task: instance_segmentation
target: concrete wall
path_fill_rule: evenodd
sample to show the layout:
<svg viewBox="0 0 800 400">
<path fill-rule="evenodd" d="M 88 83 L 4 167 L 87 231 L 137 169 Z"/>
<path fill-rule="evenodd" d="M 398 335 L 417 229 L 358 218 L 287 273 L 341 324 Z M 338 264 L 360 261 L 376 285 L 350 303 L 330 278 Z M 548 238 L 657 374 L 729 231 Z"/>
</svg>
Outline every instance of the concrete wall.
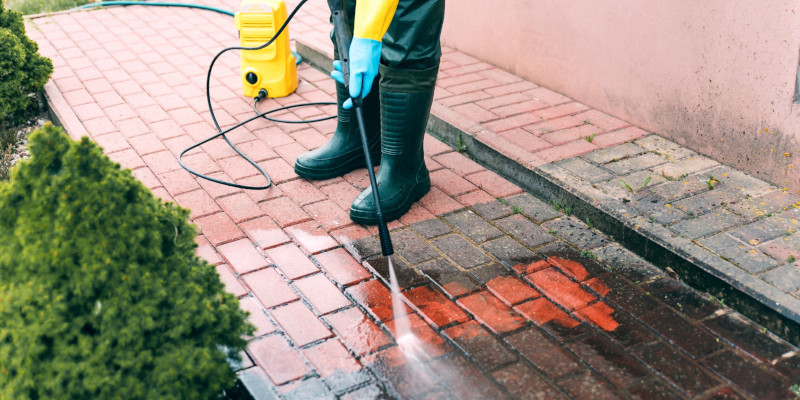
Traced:
<svg viewBox="0 0 800 400">
<path fill-rule="evenodd" d="M 445 44 L 646 129 L 795 192 L 800 189 L 800 105 L 794 103 L 800 53 L 800 0 L 620 0 L 599 2 L 595 0 L 500 0 L 496 1 L 452 0 L 448 2 L 443 38 Z"/>
</svg>

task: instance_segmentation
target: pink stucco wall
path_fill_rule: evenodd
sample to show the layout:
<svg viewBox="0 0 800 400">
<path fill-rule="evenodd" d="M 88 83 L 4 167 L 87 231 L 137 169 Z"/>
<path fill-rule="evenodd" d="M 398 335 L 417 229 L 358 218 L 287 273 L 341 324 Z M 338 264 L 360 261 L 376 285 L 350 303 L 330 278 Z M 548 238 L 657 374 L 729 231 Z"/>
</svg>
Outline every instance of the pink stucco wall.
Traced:
<svg viewBox="0 0 800 400">
<path fill-rule="evenodd" d="M 502 0 L 496 1 L 457 0 L 448 2 L 443 38 L 445 44 L 646 129 L 657 133 L 727 164 L 743 169 L 795 192 L 800 190 L 800 105 L 793 102 L 800 52 L 800 0 L 677 0 L 667 1 L 635 0 L 599 1 L 593 0 Z"/>
</svg>

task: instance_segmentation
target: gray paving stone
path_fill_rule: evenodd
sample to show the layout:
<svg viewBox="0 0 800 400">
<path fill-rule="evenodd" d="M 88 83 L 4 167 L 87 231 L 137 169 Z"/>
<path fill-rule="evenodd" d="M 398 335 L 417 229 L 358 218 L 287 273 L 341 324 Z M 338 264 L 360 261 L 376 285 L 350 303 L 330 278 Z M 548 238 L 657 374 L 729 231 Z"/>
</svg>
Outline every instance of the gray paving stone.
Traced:
<svg viewBox="0 0 800 400">
<path fill-rule="evenodd" d="M 434 240 L 433 244 L 438 248 L 458 265 L 465 269 L 473 268 L 487 263 L 494 260 L 490 257 L 458 235 L 448 235 Z"/>
<path fill-rule="evenodd" d="M 346 398 L 355 399 L 379 399 L 390 398 L 390 397 L 383 388 L 375 384 L 371 384 L 360 388 L 348 393 Z M 345 396 L 340 397 L 344 398 Z"/>
<path fill-rule="evenodd" d="M 453 225 L 456 229 L 474 242 L 479 244 L 498 237 L 503 236 L 503 233 L 480 217 L 474 212 L 469 209 L 464 211 L 447 215 L 445 219 L 449 224 Z"/>
<path fill-rule="evenodd" d="M 660 196 L 670 202 L 674 202 L 689 196 L 700 194 L 709 190 L 707 182 L 709 178 L 702 176 L 696 175 L 692 175 L 683 179 L 671 181 L 653 187 L 650 191 Z"/>
<path fill-rule="evenodd" d="M 763 195 L 744 200 L 728 207 L 732 211 L 750 220 L 764 216 L 768 217 L 773 214 L 786 210 L 800 201 L 800 197 L 790 193 L 784 192 L 781 190 L 774 190 Z"/>
<path fill-rule="evenodd" d="M 594 203 L 615 204 L 617 203 L 616 199 L 601 190 L 597 184 L 593 184 L 572 174 L 566 170 L 551 163 L 538 166 L 536 170 L 542 177 L 556 183 L 560 187 L 564 188 L 584 201 L 589 201 Z M 556 209 L 554 201 L 553 208 Z"/>
<path fill-rule="evenodd" d="M 568 171 L 578 177 L 589 182 L 594 183 L 607 180 L 615 176 L 607 171 L 592 164 L 580 158 L 568 158 L 568 159 L 557 162 L 556 165 Z"/>
<path fill-rule="evenodd" d="M 776 340 L 762 332 L 762 327 L 737 313 L 726 313 L 703 321 L 702 324 L 721 337 L 732 343 L 737 349 L 747 353 L 758 360 L 765 363 L 769 363 L 773 360 L 779 359 L 784 355 L 796 349 L 784 341 L 780 340 Z"/>
<path fill-rule="evenodd" d="M 698 243 L 723 257 L 751 273 L 757 274 L 766 270 L 778 264 L 778 262 L 762 253 L 750 245 L 740 242 L 726 233 L 722 233 L 699 241 Z"/>
<path fill-rule="evenodd" d="M 792 293 L 800 291 L 800 261 L 796 261 L 796 262 L 778 267 L 767 272 L 760 276 L 767 282 L 786 292 Z"/>
<path fill-rule="evenodd" d="M 634 143 L 651 152 L 665 156 L 669 159 L 676 160 L 696 154 L 696 153 L 664 138 L 655 135 L 651 135 L 646 137 L 638 139 Z"/>
<path fill-rule="evenodd" d="M 742 172 L 723 165 L 709 172 L 723 186 L 737 190 L 745 195 L 755 196 L 759 196 L 778 188 L 766 182 Z"/>
<path fill-rule="evenodd" d="M 711 169 L 720 165 L 719 163 L 706 157 L 698 155 L 694 155 L 686 158 L 671 162 L 667 164 L 661 165 L 652 169 L 655 174 L 663 176 L 668 179 L 676 179 L 682 176 L 697 173 Z"/>
<path fill-rule="evenodd" d="M 724 188 L 717 188 L 692 196 L 683 199 L 676 202 L 672 203 L 673 207 L 682 211 L 696 216 L 704 214 L 712 210 L 733 204 L 744 199 L 744 195 Z"/>
<path fill-rule="evenodd" d="M 585 160 L 598 164 L 603 164 L 628 158 L 636 156 L 645 153 L 645 149 L 633 143 L 625 143 L 619 145 L 595 151 L 582 156 Z"/>
<path fill-rule="evenodd" d="M 366 369 L 359 371 L 346 373 L 338 369 L 334 374 L 324 378 L 325 383 L 335 392 L 342 392 L 356 386 L 361 385 L 371 380 L 372 378 Z"/>
<path fill-rule="evenodd" d="M 659 196 L 648 194 L 647 196 L 630 202 L 629 206 L 641 212 L 645 217 L 650 218 L 663 225 L 669 225 L 682 220 L 690 218 L 685 212 L 680 210 L 676 207 L 669 203 Z"/>
<path fill-rule="evenodd" d="M 726 210 L 718 209 L 699 217 L 681 222 L 674 225 L 670 228 L 675 232 L 689 239 L 695 239 L 713 234 L 744 223 L 744 219 Z"/>
<path fill-rule="evenodd" d="M 428 243 L 418 236 L 415 230 L 407 229 L 391 232 L 392 239 L 392 243 L 397 254 L 401 256 L 413 265 L 417 265 L 435 258 L 439 257 L 439 253 L 434 250 Z"/>
<path fill-rule="evenodd" d="M 659 269 L 639 256 L 624 248 L 617 243 L 594 250 L 599 259 L 615 272 L 624 276 L 633 282 L 638 283 L 656 278 L 664 275 L 663 271 Z"/>
<path fill-rule="evenodd" d="M 440 220 L 436 218 L 414 223 L 409 226 L 419 233 L 423 238 L 427 239 L 431 239 L 435 237 L 441 236 L 452 232 L 452 228 Z"/>
<path fill-rule="evenodd" d="M 472 275 L 485 285 L 492 280 L 498 277 L 512 276 L 515 273 L 511 270 L 503 266 L 498 263 L 492 263 L 481 267 L 471 270 Z"/>
<path fill-rule="evenodd" d="M 591 249 L 605 245 L 609 242 L 605 237 L 592 230 L 583 222 L 572 216 L 553 220 L 541 225 L 546 229 L 555 231 L 557 235 L 566 241 L 582 249 Z"/>
<path fill-rule="evenodd" d="M 534 253 L 509 236 L 504 236 L 486 243 L 481 247 L 498 259 L 508 267 L 511 268 L 519 264 L 530 264 L 543 258 Z"/>
<path fill-rule="evenodd" d="M 527 193 L 507 199 L 510 206 L 514 206 L 520 209 L 522 214 L 530 218 L 534 221 L 538 223 L 552 219 L 564 214 L 557 211 L 550 205 L 538 199 Z"/>
<path fill-rule="evenodd" d="M 279 398 L 275 391 L 275 387 L 261 368 L 257 367 L 253 367 L 242 371 L 237 374 L 239 379 L 247 389 L 247 390 L 255 400 L 273 400 Z"/>
<path fill-rule="evenodd" d="M 543 228 L 537 225 L 520 215 L 514 215 L 500 220 L 499 219 L 496 223 L 500 228 L 507 232 L 528 247 L 532 248 L 557 240 L 557 238 L 549 233 Z"/>
<path fill-rule="evenodd" d="M 483 217 L 488 220 L 495 220 L 501 218 L 506 217 L 512 214 L 512 212 L 509 206 L 507 206 L 499 201 L 493 201 L 488 203 L 482 203 L 472 206 L 472 208 L 475 212 Z"/>
<path fill-rule="evenodd" d="M 382 251 L 379 239 L 375 236 L 370 236 L 365 238 L 357 240 L 345 245 L 345 247 L 358 261 L 362 261 L 376 255 L 381 254 Z"/>
<path fill-rule="evenodd" d="M 625 175 L 637 171 L 651 168 L 664 163 L 668 161 L 665 157 L 651 153 L 647 153 L 638 156 L 609 163 L 604 165 L 608 169 L 618 175 Z"/>
<path fill-rule="evenodd" d="M 287 400 L 327 400 L 334 397 L 327 387 L 317 378 L 310 378 L 300 382 L 296 387 L 287 393 L 282 394 L 282 397 Z"/>
<path fill-rule="evenodd" d="M 468 273 L 459 269 L 457 266 L 448 260 L 441 258 L 426 263 L 419 266 L 419 269 L 427 276 L 438 286 L 442 289 L 445 294 L 452 298 L 459 297 L 477 291 L 481 288 L 476 280 Z"/>
<path fill-rule="evenodd" d="M 800 230 L 800 222 L 788 213 L 782 213 L 772 217 L 766 218 L 743 226 L 730 231 L 730 234 L 744 242 L 756 245 L 760 243 L 764 243 L 773 239 L 784 236 L 792 230 Z"/>
<path fill-rule="evenodd" d="M 642 289 L 680 313 L 685 315 L 689 318 L 695 320 L 701 319 L 709 315 L 719 309 L 718 303 L 712 300 L 710 295 L 694 290 L 684 283 L 670 277 L 663 277 L 642 285 Z"/>
<path fill-rule="evenodd" d="M 598 185 L 600 189 L 618 200 L 625 199 L 638 199 L 646 195 L 650 188 L 667 181 L 662 177 L 654 175 L 651 171 L 645 170 L 622 176 L 616 177 L 604 183 Z M 623 186 L 622 180 L 637 191 L 636 195 Z M 641 185 L 647 180 L 648 177 L 651 180 L 642 189 L 638 190 Z"/>
<path fill-rule="evenodd" d="M 412 287 L 421 285 L 427 282 L 424 276 L 401 259 L 396 256 L 390 256 L 393 264 L 399 286 L 402 290 Z M 388 283 L 390 280 L 390 271 L 387 257 L 377 257 L 366 262 L 366 265 L 370 267 Z"/>
</svg>

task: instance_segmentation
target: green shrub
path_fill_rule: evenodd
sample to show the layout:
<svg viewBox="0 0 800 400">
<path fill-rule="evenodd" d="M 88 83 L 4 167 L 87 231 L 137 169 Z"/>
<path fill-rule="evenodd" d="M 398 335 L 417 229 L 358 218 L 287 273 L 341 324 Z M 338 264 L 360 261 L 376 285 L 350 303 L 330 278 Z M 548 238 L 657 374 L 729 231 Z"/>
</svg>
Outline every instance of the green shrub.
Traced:
<svg viewBox="0 0 800 400">
<path fill-rule="evenodd" d="M 214 267 L 196 256 L 195 230 L 187 221 L 188 211 L 170 203 L 164 204 L 129 173 L 103 155 L 99 147 L 86 138 L 74 143 L 60 129 L 48 124 L 31 135 L 30 148 L 31 158 L 13 167 L 10 181 L 0 183 L 0 399 L 186 399 L 215 398 L 236 379 L 225 358 L 237 359 L 246 342 L 241 337 L 253 332 L 233 295 L 226 293 Z"/>
<path fill-rule="evenodd" d="M 53 68 L 51 60 L 41 56 L 37 53 L 38 45 L 26 36 L 22 16 L 19 12 L 5 9 L 3 2 L 0 2 L 0 115 L 4 119 L 10 119 L 12 123 L 18 123 L 26 117 L 25 112 L 31 103 L 30 94 L 41 91 L 51 75 Z"/>
<path fill-rule="evenodd" d="M 69 9 L 86 4 L 90 1 L 88 0 L 5 0 L 6 8 L 18 11 L 25 15 L 53 12 Z"/>
</svg>

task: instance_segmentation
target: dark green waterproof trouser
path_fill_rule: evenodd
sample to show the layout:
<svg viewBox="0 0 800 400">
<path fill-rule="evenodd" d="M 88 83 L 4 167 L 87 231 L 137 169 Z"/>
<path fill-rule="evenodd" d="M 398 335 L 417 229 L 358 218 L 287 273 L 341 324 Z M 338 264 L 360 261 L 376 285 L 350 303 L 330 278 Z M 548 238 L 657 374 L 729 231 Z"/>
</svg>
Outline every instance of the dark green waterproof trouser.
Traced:
<svg viewBox="0 0 800 400">
<path fill-rule="evenodd" d="M 445 0 L 399 0 L 396 12 L 386 34 L 383 38 L 380 64 L 381 86 L 393 91 L 401 91 L 406 92 L 432 88 L 435 84 L 436 74 L 420 74 L 410 73 L 406 74 L 403 70 L 417 71 L 438 68 L 441 55 L 440 36 L 444 18 Z M 345 0 L 345 19 L 349 25 L 350 32 L 352 33 L 356 0 Z M 332 31 L 331 36 L 334 46 L 335 59 L 339 59 L 335 38 Z"/>
</svg>

